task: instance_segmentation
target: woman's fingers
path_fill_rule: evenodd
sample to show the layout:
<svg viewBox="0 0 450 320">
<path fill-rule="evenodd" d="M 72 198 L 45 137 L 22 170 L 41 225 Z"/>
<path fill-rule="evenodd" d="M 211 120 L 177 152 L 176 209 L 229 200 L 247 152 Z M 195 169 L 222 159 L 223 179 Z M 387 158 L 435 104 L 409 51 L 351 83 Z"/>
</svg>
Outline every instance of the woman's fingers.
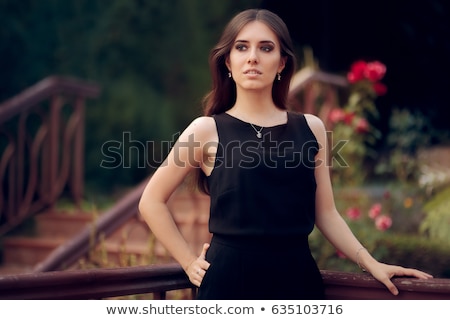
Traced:
<svg viewBox="0 0 450 320">
<path fill-rule="evenodd" d="M 203 246 L 202 251 L 199 257 L 200 258 L 205 259 L 206 257 L 206 253 L 210 245 L 208 244 L 210 243 L 204 243 Z"/>
<path fill-rule="evenodd" d="M 388 277 L 387 279 L 383 281 L 384 284 L 393 295 L 398 295 L 399 292 L 397 288 Z"/>
<path fill-rule="evenodd" d="M 192 278 L 193 281 L 191 281 L 194 285 L 199 286 L 200 286 L 204 276 L 206 272 L 206 271 L 200 268 L 197 268 L 194 272 L 194 274 Z"/>
<path fill-rule="evenodd" d="M 210 244 L 208 243 L 204 243 L 202 251 L 199 257 L 199 259 L 201 263 L 201 268 L 205 270 L 207 270 L 209 267 L 210 263 L 206 261 L 206 253 L 210 246 Z"/>
<path fill-rule="evenodd" d="M 194 261 L 191 264 L 188 269 L 187 273 L 190 280 L 194 285 L 199 286 L 200 286 L 204 276 L 205 276 L 206 272 L 210 265 L 205 259 L 206 257 L 206 253 L 209 247 L 209 243 L 205 243 L 203 246 L 202 251 L 198 258 Z"/>
<path fill-rule="evenodd" d="M 407 268 L 404 268 L 403 273 L 404 274 L 402 275 L 415 277 L 421 279 L 429 279 L 434 277 L 432 275 L 419 270 Z"/>
<path fill-rule="evenodd" d="M 380 264 L 381 268 L 380 269 L 381 273 L 376 278 L 385 285 L 392 294 L 398 295 L 399 291 L 398 290 L 391 280 L 392 277 L 397 276 L 407 276 L 414 277 L 420 279 L 428 279 L 433 278 L 433 276 L 425 272 L 416 269 L 406 268 L 398 266 L 387 265 L 385 264 Z"/>
</svg>

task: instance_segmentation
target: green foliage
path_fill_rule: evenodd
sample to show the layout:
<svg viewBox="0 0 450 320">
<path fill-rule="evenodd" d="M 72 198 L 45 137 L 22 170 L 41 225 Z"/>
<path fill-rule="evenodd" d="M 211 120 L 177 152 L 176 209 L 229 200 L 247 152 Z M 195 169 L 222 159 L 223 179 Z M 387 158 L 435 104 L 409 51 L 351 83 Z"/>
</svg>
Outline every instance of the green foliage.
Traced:
<svg viewBox="0 0 450 320">
<path fill-rule="evenodd" d="M 450 245 L 450 186 L 448 186 L 431 197 L 425 204 L 423 208 L 426 214 L 420 226 L 420 231 L 425 234 L 431 239 L 438 241 L 440 241 L 445 244 Z"/>
<path fill-rule="evenodd" d="M 388 263 L 401 265 L 415 268 L 429 272 L 436 277 L 450 277 L 450 262 L 443 258 L 450 254 L 450 243 L 448 240 L 449 216 L 435 220 L 433 226 L 448 230 L 442 232 L 447 238 L 430 237 L 419 231 L 420 222 L 428 219 L 423 220 L 422 208 L 431 209 L 435 207 L 422 204 L 426 199 L 420 189 L 407 188 L 397 184 L 392 186 L 380 186 L 344 188 L 335 188 L 336 200 L 336 205 L 354 234 L 377 260 Z M 351 272 L 361 272 L 358 266 L 349 259 L 341 255 L 322 235 L 316 228 L 310 236 L 310 245 L 313 255 L 321 269 L 340 270 Z M 380 214 L 387 214 L 392 216 L 393 225 L 384 231 L 377 230 L 374 219 L 369 218 L 370 207 L 375 203 L 381 204 Z M 449 202 L 444 199 L 450 199 L 449 190 L 439 195 L 438 201 L 432 203 L 442 205 L 443 211 L 449 212 L 443 208 L 450 208 Z M 359 208 L 360 216 L 351 218 L 347 213 L 349 208 Z"/>
<path fill-rule="evenodd" d="M 391 264 L 418 269 L 430 273 L 435 277 L 450 278 L 450 260 L 443 258 L 450 256 L 450 244 L 435 240 L 430 240 L 423 237 L 418 237 L 413 235 L 390 232 L 386 232 L 369 243 L 365 242 L 369 251 L 379 261 Z M 310 238 L 310 247 L 320 269 L 329 270 L 338 270 L 350 272 L 361 272 L 358 266 L 353 262 L 345 257 L 341 256 L 326 240 L 315 228 Z M 359 235 L 360 239 L 367 240 L 360 235 Z"/>
<path fill-rule="evenodd" d="M 119 184 L 132 184 L 143 179 L 148 172 L 148 159 L 151 158 L 148 153 L 161 152 L 159 140 L 169 139 L 175 130 L 175 126 L 172 114 L 175 108 L 172 101 L 166 99 L 151 88 L 130 75 L 117 81 L 106 88 L 105 96 L 101 99 L 99 103 L 92 107 L 87 117 L 86 148 L 86 175 L 104 183 L 112 180 Z M 106 151 L 106 147 L 113 142 L 117 152 L 116 161 L 110 166 Z"/>
<path fill-rule="evenodd" d="M 376 251 L 381 253 L 378 259 L 387 263 L 401 265 L 407 267 L 415 268 L 430 273 L 435 277 L 450 278 L 450 260 L 445 258 L 450 255 L 450 243 L 436 240 L 432 240 L 422 237 L 398 234 L 392 234 L 379 239 L 376 244 Z"/>
<path fill-rule="evenodd" d="M 428 145 L 436 135 L 431 127 L 429 119 L 423 114 L 418 111 L 413 111 L 406 109 L 393 108 L 389 123 L 389 132 L 387 138 L 387 145 L 389 149 L 389 154 L 387 159 L 383 159 L 376 165 L 376 172 L 379 174 L 388 174 L 405 183 L 416 183 L 420 172 L 416 155 L 419 148 Z"/>
</svg>

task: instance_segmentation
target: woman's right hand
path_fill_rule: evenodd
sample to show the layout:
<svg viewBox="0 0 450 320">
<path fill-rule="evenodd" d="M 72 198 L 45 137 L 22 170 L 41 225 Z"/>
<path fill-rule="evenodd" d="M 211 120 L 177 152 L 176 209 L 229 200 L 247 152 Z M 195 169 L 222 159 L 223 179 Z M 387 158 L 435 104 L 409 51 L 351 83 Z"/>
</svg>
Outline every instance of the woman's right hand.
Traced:
<svg viewBox="0 0 450 320">
<path fill-rule="evenodd" d="M 190 263 L 185 271 L 188 276 L 191 283 L 198 287 L 200 287 L 201 284 L 204 276 L 210 265 L 211 264 L 206 261 L 206 253 L 209 247 L 209 243 L 205 243 L 203 246 L 202 252 L 198 258 L 194 260 Z"/>
</svg>

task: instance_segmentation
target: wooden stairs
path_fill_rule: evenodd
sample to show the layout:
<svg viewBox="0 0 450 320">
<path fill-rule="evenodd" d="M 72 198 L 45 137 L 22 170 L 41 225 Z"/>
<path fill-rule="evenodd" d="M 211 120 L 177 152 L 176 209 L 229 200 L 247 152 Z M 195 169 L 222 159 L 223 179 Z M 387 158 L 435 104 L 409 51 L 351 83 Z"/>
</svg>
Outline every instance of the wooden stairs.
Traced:
<svg viewBox="0 0 450 320">
<path fill-rule="evenodd" d="M 0 242 L 2 253 L 0 269 L 0 275 L 26 273 L 32 272 L 34 267 L 43 260 L 54 250 L 76 235 L 87 226 L 92 226 L 96 218 L 96 213 L 76 211 L 47 211 L 39 214 L 34 217 L 28 230 L 4 237 Z M 146 224 L 138 214 L 136 215 L 111 235 L 90 248 L 88 257 L 84 257 L 70 269 L 81 268 L 130 266 L 173 261 L 162 245 L 155 240 Z M 172 197 L 169 202 L 169 206 L 182 233 L 196 252 L 200 252 L 202 244 L 210 239 L 207 224 L 209 213 L 209 197 L 179 189 Z"/>
</svg>

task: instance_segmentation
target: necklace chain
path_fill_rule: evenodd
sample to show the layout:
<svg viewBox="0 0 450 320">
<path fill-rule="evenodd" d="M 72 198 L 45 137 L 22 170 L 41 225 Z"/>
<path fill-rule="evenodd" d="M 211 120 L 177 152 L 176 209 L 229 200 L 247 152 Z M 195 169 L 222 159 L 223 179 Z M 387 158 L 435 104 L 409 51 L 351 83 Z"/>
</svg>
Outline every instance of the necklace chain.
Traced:
<svg viewBox="0 0 450 320">
<path fill-rule="evenodd" d="M 262 133 L 261 133 L 264 128 L 265 127 L 262 127 L 258 130 L 256 129 L 254 125 L 250 123 L 251 127 L 253 128 L 256 133 L 257 138 L 262 138 Z"/>
</svg>

